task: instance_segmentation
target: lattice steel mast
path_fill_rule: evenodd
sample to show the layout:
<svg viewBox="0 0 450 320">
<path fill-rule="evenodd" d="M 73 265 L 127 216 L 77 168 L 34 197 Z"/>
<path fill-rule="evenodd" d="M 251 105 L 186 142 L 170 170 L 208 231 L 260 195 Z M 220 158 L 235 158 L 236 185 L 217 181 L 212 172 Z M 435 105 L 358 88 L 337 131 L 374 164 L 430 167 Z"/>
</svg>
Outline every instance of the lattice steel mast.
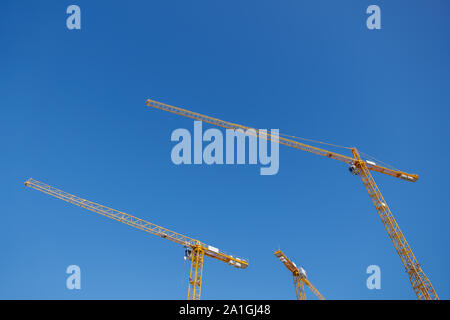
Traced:
<svg viewBox="0 0 450 320">
<path fill-rule="evenodd" d="M 292 272 L 295 290 L 296 292 L 297 300 L 306 300 L 306 294 L 304 288 L 305 284 L 314 294 L 317 298 L 321 300 L 325 300 L 325 299 L 307 278 L 306 271 L 301 267 L 297 267 L 295 263 L 289 259 L 287 257 L 281 250 L 274 251 L 274 254 L 286 267 L 290 271 Z"/>
</svg>

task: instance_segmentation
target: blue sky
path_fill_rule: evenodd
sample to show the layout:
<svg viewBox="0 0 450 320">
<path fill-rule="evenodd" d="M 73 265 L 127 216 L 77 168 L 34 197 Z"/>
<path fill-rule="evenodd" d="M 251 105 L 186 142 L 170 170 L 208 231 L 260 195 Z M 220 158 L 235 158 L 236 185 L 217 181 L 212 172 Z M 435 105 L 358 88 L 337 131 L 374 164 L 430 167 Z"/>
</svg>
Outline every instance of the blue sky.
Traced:
<svg viewBox="0 0 450 320">
<path fill-rule="evenodd" d="M 279 174 L 271 176 L 259 176 L 259 165 L 174 165 L 170 158 L 170 133 L 177 128 L 193 129 L 192 120 L 145 107 L 145 100 L 150 98 L 237 123 L 262 128 L 280 128 L 280 132 L 355 147 L 405 171 L 421 175 L 415 184 L 374 173 L 375 179 L 414 252 L 441 298 L 450 298 L 448 240 L 448 203 L 450 172 L 445 168 L 450 156 L 447 139 L 449 135 L 450 13 L 448 1 L 178 1 L 2 1 L 0 13 L 0 85 L 2 165 L 0 242 L 2 254 L 0 266 L 0 299 L 186 299 L 188 268 L 182 247 L 24 187 L 23 182 L 31 177 L 93 201 L 116 208 L 249 259 L 249 269 L 238 270 L 216 260 L 205 259 L 202 299 L 295 299 L 291 275 L 272 253 L 279 248 L 307 271 L 312 283 L 328 299 L 412 299 L 416 298 L 400 260 L 359 178 L 351 175 L 342 163 L 281 146 Z M 381 6 L 382 30 L 367 30 L 365 10 L 371 3 Z M 81 6 L 82 30 L 66 29 L 66 7 L 72 3 Z M 72 264 L 81 266 L 82 290 L 67 290 L 65 269 Z M 381 290 L 366 289 L 366 268 L 373 264 L 381 266 Z"/>
</svg>

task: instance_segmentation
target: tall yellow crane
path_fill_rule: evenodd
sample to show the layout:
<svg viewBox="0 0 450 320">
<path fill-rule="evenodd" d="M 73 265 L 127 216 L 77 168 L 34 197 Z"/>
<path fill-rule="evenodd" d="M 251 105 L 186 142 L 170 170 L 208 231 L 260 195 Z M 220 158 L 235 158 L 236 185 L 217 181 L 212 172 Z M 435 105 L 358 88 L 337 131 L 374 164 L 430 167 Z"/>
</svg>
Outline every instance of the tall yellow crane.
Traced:
<svg viewBox="0 0 450 320">
<path fill-rule="evenodd" d="M 290 271 L 292 272 L 295 289 L 297 298 L 297 300 L 306 300 L 306 296 L 304 286 L 305 285 L 315 294 L 317 298 L 321 300 L 326 300 L 319 292 L 311 283 L 308 279 L 305 270 L 301 267 L 297 267 L 295 263 L 289 259 L 287 257 L 281 250 L 278 250 L 273 253 L 286 267 Z"/>
<path fill-rule="evenodd" d="M 415 183 L 418 179 L 418 174 L 411 174 L 391 168 L 386 167 L 369 160 L 363 160 L 356 148 L 348 148 L 352 151 L 352 156 L 343 155 L 320 148 L 316 147 L 294 140 L 299 138 L 282 134 L 276 135 L 257 129 L 225 121 L 180 108 L 149 99 L 145 102 L 147 106 L 218 126 L 228 129 L 245 131 L 246 135 L 252 135 L 264 139 L 274 141 L 280 144 L 312 153 L 343 162 L 349 165 L 349 169 L 354 175 L 359 175 L 371 198 L 373 203 L 404 266 L 409 278 L 414 291 L 418 298 L 422 300 L 435 300 L 439 299 L 437 294 L 431 283 L 423 271 L 399 227 L 387 204 L 377 186 L 370 172 L 374 171 Z"/>
<path fill-rule="evenodd" d="M 78 197 L 38 181 L 30 178 L 25 182 L 25 186 L 29 187 L 91 211 L 149 233 L 182 245 L 186 248 L 185 256 L 189 259 L 191 263 L 188 293 L 188 300 L 199 300 L 201 293 L 203 262 L 204 255 L 224 262 L 239 269 L 244 269 L 248 267 L 248 262 L 244 259 L 232 256 L 220 251 L 216 248 L 191 238 L 125 213 L 93 202 Z"/>
</svg>

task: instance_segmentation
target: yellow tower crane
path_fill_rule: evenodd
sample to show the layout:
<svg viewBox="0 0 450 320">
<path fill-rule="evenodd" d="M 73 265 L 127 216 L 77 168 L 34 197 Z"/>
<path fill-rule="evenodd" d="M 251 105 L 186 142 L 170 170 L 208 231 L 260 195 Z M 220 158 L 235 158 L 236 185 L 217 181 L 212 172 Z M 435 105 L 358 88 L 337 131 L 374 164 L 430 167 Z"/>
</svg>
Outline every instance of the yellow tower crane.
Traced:
<svg viewBox="0 0 450 320">
<path fill-rule="evenodd" d="M 295 263 L 286 257 L 286 255 L 280 250 L 278 250 L 273 253 L 286 267 L 290 271 L 292 272 L 295 289 L 297 297 L 297 300 L 306 300 L 306 296 L 304 286 L 305 285 L 315 294 L 317 298 L 321 300 L 326 300 L 319 292 L 311 283 L 308 279 L 305 270 L 301 267 L 297 267 Z"/>
<path fill-rule="evenodd" d="M 415 183 L 418 179 L 418 175 L 405 172 L 379 165 L 372 161 L 362 159 L 359 152 L 356 148 L 348 148 L 352 151 L 352 156 L 343 155 L 303 143 L 293 139 L 302 139 L 295 137 L 282 134 L 276 135 L 257 129 L 225 121 L 180 108 L 149 99 L 145 102 L 147 106 L 165 111 L 232 130 L 242 130 L 245 134 L 276 142 L 280 144 L 344 162 L 349 165 L 349 169 L 354 175 L 359 175 L 370 196 L 375 207 L 402 262 L 409 277 L 410 282 L 417 297 L 421 300 L 435 300 L 439 299 L 437 294 L 430 281 L 423 271 L 399 227 L 387 204 L 377 186 L 370 172 L 374 171 Z"/>
<path fill-rule="evenodd" d="M 220 251 L 216 248 L 205 244 L 200 241 L 185 236 L 165 228 L 117 210 L 86 200 L 30 178 L 25 182 L 25 186 L 32 188 L 52 196 L 112 219 L 149 233 L 182 245 L 186 248 L 186 256 L 191 262 L 190 274 L 188 292 L 188 300 L 199 300 L 201 292 L 203 263 L 204 256 L 216 259 L 224 262 L 239 269 L 244 269 L 248 267 L 248 262 L 244 259 L 232 256 Z"/>
</svg>

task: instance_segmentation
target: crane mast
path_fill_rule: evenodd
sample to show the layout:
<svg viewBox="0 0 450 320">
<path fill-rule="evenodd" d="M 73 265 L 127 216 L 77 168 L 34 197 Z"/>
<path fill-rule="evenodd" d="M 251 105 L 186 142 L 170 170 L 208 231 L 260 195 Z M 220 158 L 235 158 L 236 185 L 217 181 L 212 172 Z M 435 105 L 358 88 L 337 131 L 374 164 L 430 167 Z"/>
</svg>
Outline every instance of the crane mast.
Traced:
<svg viewBox="0 0 450 320">
<path fill-rule="evenodd" d="M 257 129 L 229 122 L 159 102 L 154 100 L 148 99 L 146 105 L 153 108 L 158 109 L 228 129 L 237 130 L 245 130 L 246 134 L 255 136 L 259 138 L 273 141 L 277 143 L 347 163 L 350 167 L 350 171 L 354 174 L 358 174 L 367 190 L 395 248 L 402 261 L 409 278 L 414 291 L 420 300 L 424 299 L 437 300 L 438 296 L 434 288 L 420 266 L 392 214 L 389 209 L 371 175 L 370 170 L 411 182 L 416 182 L 419 178 L 417 174 L 410 174 L 405 172 L 379 165 L 374 162 L 362 159 L 359 154 L 356 148 L 351 148 L 353 157 L 340 154 L 293 140 L 279 135 L 263 132 Z"/>
<path fill-rule="evenodd" d="M 278 250 L 273 253 L 286 267 L 290 271 L 292 272 L 295 290 L 296 292 L 297 300 L 306 300 L 306 295 L 305 291 L 304 286 L 305 285 L 312 291 L 317 298 L 321 300 L 325 300 L 325 299 L 307 278 L 306 273 L 304 269 L 300 267 L 299 269 L 294 262 L 287 258 L 287 256 L 280 250 Z"/>
<path fill-rule="evenodd" d="M 397 252 L 400 257 L 408 275 L 413 289 L 420 300 L 437 300 L 438 297 L 430 281 L 425 274 L 413 253 L 389 208 L 366 165 L 366 162 L 362 160 L 356 148 L 352 148 L 352 152 L 356 160 L 355 165 L 356 169 L 355 174 L 359 175 L 370 196 L 377 211 L 387 231 L 389 236 L 392 241 Z"/>
<path fill-rule="evenodd" d="M 24 185 L 54 197 L 60 199 L 101 215 L 128 225 L 135 228 L 149 233 L 182 245 L 187 248 L 187 257 L 191 262 L 188 292 L 188 300 L 199 300 L 201 293 L 203 262 L 203 257 L 206 256 L 219 260 L 239 269 L 244 269 L 248 267 L 248 262 L 244 259 L 234 257 L 200 241 L 183 235 L 126 213 L 87 200 L 68 193 L 36 180 L 29 178 Z"/>
</svg>

